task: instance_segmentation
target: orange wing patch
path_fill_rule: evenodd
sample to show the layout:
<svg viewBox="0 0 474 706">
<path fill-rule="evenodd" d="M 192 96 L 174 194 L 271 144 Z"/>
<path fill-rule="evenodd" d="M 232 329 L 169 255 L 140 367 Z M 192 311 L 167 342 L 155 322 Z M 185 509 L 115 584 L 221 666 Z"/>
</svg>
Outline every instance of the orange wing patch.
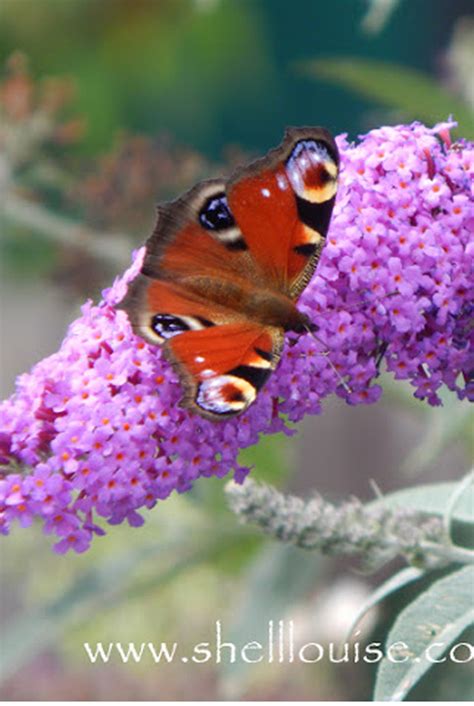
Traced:
<svg viewBox="0 0 474 706">
<path fill-rule="evenodd" d="M 185 382 L 185 394 L 183 405 L 187 407 L 197 405 L 201 414 L 212 419 L 224 419 L 240 413 L 251 404 L 279 361 L 283 338 L 282 333 L 277 329 L 271 328 L 263 329 L 244 322 L 213 327 L 202 330 L 190 331 L 167 341 L 164 347 L 165 352 Z"/>
</svg>

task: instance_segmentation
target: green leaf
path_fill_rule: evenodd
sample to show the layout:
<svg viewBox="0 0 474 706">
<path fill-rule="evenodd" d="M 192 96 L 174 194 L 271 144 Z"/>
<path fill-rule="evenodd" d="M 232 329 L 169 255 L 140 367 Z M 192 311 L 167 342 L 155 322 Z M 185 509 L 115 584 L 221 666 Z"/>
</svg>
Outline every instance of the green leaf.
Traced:
<svg viewBox="0 0 474 706">
<path fill-rule="evenodd" d="M 376 499 L 367 505 L 371 507 L 401 508 L 437 515 L 444 516 L 451 496 L 457 491 L 458 483 L 444 482 L 446 483 L 427 484 L 403 489 Z M 474 488 L 471 484 L 463 493 L 457 501 L 451 512 L 451 519 L 466 523 L 474 523 Z"/>
<path fill-rule="evenodd" d="M 451 113 L 458 122 L 463 137 L 474 140 L 473 114 L 467 105 L 447 91 L 427 75 L 417 70 L 400 65 L 374 60 L 363 60 L 354 57 L 312 60 L 300 64 L 300 70 L 305 74 L 347 88 L 369 99 L 395 109 L 402 110 L 409 119 L 417 119 L 429 124 L 445 120 Z"/>
<path fill-rule="evenodd" d="M 474 567 L 468 566 L 437 581 L 401 612 L 387 638 L 385 654 L 390 654 L 391 660 L 386 656 L 380 664 L 375 685 L 374 700 L 381 701 L 401 701 L 430 669 L 434 666 L 433 661 L 439 659 L 468 626 L 474 623 L 473 593 L 474 581 Z M 394 645 L 399 645 L 396 651 Z"/>
<path fill-rule="evenodd" d="M 408 567 L 398 572 L 387 580 L 376 589 L 363 604 L 356 615 L 347 633 L 346 641 L 349 641 L 356 628 L 364 616 L 376 605 L 393 593 L 425 575 L 425 572 L 420 569 L 413 567 Z"/>
</svg>

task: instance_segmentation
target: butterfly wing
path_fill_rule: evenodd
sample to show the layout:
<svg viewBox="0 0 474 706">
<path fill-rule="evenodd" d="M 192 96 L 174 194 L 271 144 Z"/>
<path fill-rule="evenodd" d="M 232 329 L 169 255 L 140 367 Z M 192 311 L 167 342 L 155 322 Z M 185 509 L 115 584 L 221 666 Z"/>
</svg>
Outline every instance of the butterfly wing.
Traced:
<svg viewBox="0 0 474 706">
<path fill-rule="evenodd" d="M 307 284 L 315 268 L 325 241 L 336 193 L 339 164 L 338 150 L 332 135 L 322 128 L 292 128 L 287 131 L 284 140 L 280 146 L 269 152 L 267 156 L 237 171 L 228 182 L 226 191 L 229 208 L 240 228 L 244 242 L 254 260 L 265 273 L 277 289 L 296 299 Z"/>
<path fill-rule="evenodd" d="M 215 420 L 227 419 L 241 413 L 254 402 L 258 393 L 278 363 L 283 343 L 283 331 L 275 327 L 264 327 L 254 324 L 238 314 L 218 305 L 195 296 L 182 286 L 166 281 L 152 280 L 141 274 L 134 282 L 133 293 L 128 295 L 126 307 L 135 332 L 153 344 L 161 344 L 166 356 L 179 374 L 185 392 L 181 405 L 194 409 L 204 417 Z"/>
<path fill-rule="evenodd" d="M 258 393 L 279 361 L 283 340 L 283 332 L 279 329 L 271 327 L 264 328 L 242 321 L 242 322 L 189 331 L 171 338 L 164 345 L 165 353 L 179 374 L 185 389 L 185 394 L 181 404 L 195 409 L 204 417 L 214 420 L 224 420 L 241 413 L 255 401 Z"/>
<path fill-rule="evenodd" d="M 146 243 L 146 253 L 142 273 L 154 279 L 181 280 L 199 275 L 241 277 L 245 267 L 247 276 L 258 276 L 246 251 L 239 227 L 228 207 L 225 192 L 225 182 L 221 180 L 209 180 L 198 184 L 180 198 L 172 202 L 159 206 L 156 228 Z"/>
</svg>

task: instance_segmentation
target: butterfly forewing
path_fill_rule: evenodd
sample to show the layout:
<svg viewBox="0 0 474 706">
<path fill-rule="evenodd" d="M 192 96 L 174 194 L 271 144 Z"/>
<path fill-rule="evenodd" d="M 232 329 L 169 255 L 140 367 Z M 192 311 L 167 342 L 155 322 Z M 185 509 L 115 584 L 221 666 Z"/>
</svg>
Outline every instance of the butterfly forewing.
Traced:
<svg viewBox="0 0 474 706">
<path fill-rule="evenodd" d="M 336 192 L 339 160 L 337 146 L 329 133 L 321 128 L 295 128 L 288 131 L 281 146 L 272 151 L 264 158 L 238 171 L 229 181 L 227 188 L 229 206 L 240 228 L 249 251 L 265 272 L 269 274 L 275 285 L 296 300 L 313 272 L 325 241 Z"/>
</svg>

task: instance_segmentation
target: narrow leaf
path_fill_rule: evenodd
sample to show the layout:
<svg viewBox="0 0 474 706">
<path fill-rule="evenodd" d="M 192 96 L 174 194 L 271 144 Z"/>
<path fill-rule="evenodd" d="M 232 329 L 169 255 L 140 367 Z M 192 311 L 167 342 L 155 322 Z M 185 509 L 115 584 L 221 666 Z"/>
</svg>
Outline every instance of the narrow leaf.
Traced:
<svg viewBox="0 0 474 706">
<path fill-rule="evenodd" d="M 348 631 L 344 642 L 348 641 L 363 618 L 371 609 L 391 594 L 423 576 L 425 572 L 420 569 L 412 567 L 408 567 L 396 573 L 381 585 L 371 594 L 366 602 L 362 605 L 354 619 Z"/>
<path fill-rule="evenodd" d="M 374 60 L 362 60 L 354 57 L 314 60 L 302 63 L 302 73 L 351 89 L 359 94 L 389 107 L 404 111 L 408 117 L 430 123 L 434 123 L 446 119 L 451 113 L 458 122 L 464 138 L 474 139 L 473 116 L 467 105 L 447 91 L 429 76 L 417 70 L 400 65 Z"/>
<path fill-rule="evenodd" d="M 369 504 L 369 507 L 383 506 L 389 508 L 401 507 L 412 510 L 441 516 L 445 515 L 450 497 L 457 491 L 459 484 L 446 482 L 445 483 L 427 484 L 403 489 L 377 499 Z M 450 514 L 451 520 L 468 523 L 474 523 L 474 488 L 471 484 L 457 501 Z"/>
<path fill-rule="evenodd" d="M 473 598 L 474 582 L 474 567 L 470 566 L 450 574 L 434 583 L 414 601 L 400 613 L 387 638 L 385 654 L 391 657 L 386 656 L 380 664 L 377 675 L 374 699 L 380 701 L 402 701 L 420 679 L 434 666 L 433 660 L 438 659 L 474 620 Z M 400 649 L 393 649 L 396 644 Z"/>
</svg>

